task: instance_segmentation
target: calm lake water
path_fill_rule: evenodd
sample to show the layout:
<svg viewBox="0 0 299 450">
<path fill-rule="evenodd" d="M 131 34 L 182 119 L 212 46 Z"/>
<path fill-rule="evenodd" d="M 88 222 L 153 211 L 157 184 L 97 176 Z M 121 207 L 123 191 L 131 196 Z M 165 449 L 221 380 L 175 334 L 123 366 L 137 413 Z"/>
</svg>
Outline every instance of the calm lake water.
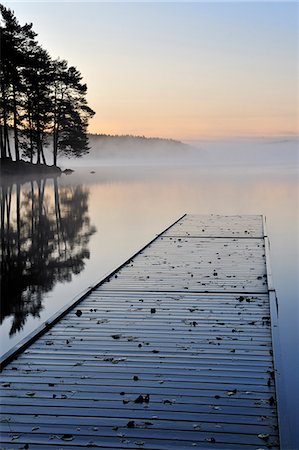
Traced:
<svg viewBox="0 0 299 450">
<path fill-rule="evenodd" d="M 299 439 L 296 424 L 298 417 L 298 342 L 299 293 L 298 274 L 298 174 L 296 166 L 288 163 L 282 164 L 276 162 L 272 164 L 201 165 L 197 164 L 171 166 L 153 164 L 149 166 L 107 164 L 103 167 L 78 167 L 72 175 L 63 175 L 55 180 L 50 178 L 27 183 L 2 184 L 1 191 L 2 272 L 1 325 L 1 353 L 4 353 L 50 317 L 82 290 L 99 280 L 145 244 L 163 229 L 184 213 L 205 214 L 265 214 L 267 218 L 274 282 L 278 294 L 280 334 L 290 425 L 295 449 L 299 448 Z"/>
</svg>

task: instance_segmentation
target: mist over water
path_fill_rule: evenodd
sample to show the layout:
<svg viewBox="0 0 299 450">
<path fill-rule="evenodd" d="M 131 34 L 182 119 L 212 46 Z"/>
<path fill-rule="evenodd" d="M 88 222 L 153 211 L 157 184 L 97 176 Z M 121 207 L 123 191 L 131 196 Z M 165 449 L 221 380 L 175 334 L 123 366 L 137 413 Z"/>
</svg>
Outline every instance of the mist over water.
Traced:
<svg viewBox="0 0 299 450">
<path fill-rule="evenodd" d="M 2 224 L 13 245 L 19 235 L 20 254 L 6 252 L 7 262 L 11 262 L 10 270 L 17 267 L 23 270 L 24 259 L 32 277 L 21 277 L 19 292 L 8 293 L 1 318 L 1 353 L 5 352 L 51 316 L 81 291 L 97 281 L 121 263 L 184 213 L 199 214 L 266 214 L 270 240 L 274 284 L 277 290 L 279 305 L 279 324 L 290 420 L 293 437 L 296 433 L 297 399 L 298 347 L 299 288 L 298 279 L 299 268 L 298 253 L 298 141 L 293 138 L 273 139 L 238 139 L 222 141 L 194 141 L 178 147 L 172 152 L 170 146 L 146 146 L 116 143 L 110 148 L 94 147 L 87 158 L 80 160 L 62 160 L 61 167 L 75 169 L 74 173 L 57 178 L 24 183 L 2 184 L 1 206 L 6 208 L 9 202 L 11 212 L 10 223 Z M 40 241 L 32 242 L 30 229 L 32 225 Z M 38 267 L 43 267 L 43 277 L 37 277 Z M 16 274 L 10 271 L 10 276 L 16 278 Z"/>
<path fill-rule="evenodd" d="M 127 165 L 156 166 L 190 166 L 226 168 L 264 167 L 292 167 L 299 165 L 298 137 L 283 136 L 276 138 L 238 138 L 221 140 L 217 139 L 193 140 L 187 140 L 183 142 L 167 140 L 151 140 L 128 137 L 106 137 L 102 138 L 95 135 L 90 135 L 90 152 L 83 159 L 71 160 L 64 158 L 60 160 L 63 167 L 75 167 Z"/>
</svg>

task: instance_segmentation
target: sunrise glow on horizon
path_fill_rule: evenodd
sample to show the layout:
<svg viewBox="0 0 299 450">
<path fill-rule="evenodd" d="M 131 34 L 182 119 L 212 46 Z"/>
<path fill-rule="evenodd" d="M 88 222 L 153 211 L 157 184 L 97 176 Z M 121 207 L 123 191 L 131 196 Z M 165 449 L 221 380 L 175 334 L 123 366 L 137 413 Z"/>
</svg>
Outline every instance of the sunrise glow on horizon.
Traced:
<svg viewBox="0 0 299 450">
<path fill-rule="evenodd" d="M 89 131 L 94 133 L 156 136 L 186 140 L 191 139 L 244 136 L 273 136 L 298 134 L 298 70 L 297 66 L 298 16 L 298 4 L 285 2 L 223 3 L 84 3 L 4 2 L 5 6 L 13 9 L 20 23 L 32 22 L 41 45 L 48 49 L 52 57 L 62 57 L 80 70 L 88 87 L 88 103 L 97 113 L 90 123 Z"/>
</svg>

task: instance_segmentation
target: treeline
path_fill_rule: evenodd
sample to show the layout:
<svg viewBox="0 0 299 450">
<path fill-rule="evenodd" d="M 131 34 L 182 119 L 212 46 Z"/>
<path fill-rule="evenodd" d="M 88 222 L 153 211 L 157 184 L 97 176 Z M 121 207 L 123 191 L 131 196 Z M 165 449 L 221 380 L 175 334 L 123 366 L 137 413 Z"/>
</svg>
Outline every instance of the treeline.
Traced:
<svg viewBox="0 0 299 450">
<path fill-rule="evenodd" d="M 122 135 L 115 135 L 99 133 L 93 133 L 92 136 L 100 138 L 110 138 L 122 140 L 128 139 L 129 140 L 133 139 L 134 140 L 150 141 L 159 142 L 166 142 L 176 144 L 182 144 L 182 142 L 171 138 L 151 137 L 147 137 L 143 135 L 134 135 L 130 134 Z"/>
<path fill-rule="evenodd" d="M 88 105 L 86 100 L 87 86 L 82 81 L 82 77 L 77 68 L 68 65 L 67 61 L 59 59 L 52 59 L 47 51 L 40 46 L 36 39 L 37 34 L 32 30 L 32 24 L 20 25 L 12 10 L 0 5 L 1 20 L 0 35 L 0 56 L 1 60 L 0 77 L 1 88 L 0 105 L 0 136 L 1 158 L 9 158 L 18 161 L 23 157 L 33 162 L 47 164 L 44 151 L 45 147 L 50 146 L 53 153 L 53 163 L 56 167 L 58 155 L 63 154 L 69 156 L 80 157 L 89 151 L 87 132 L 88 121 L 95 113 Z M 13 132 L 14 145 L 11 145 L 10 133 Z"/>
</svg>

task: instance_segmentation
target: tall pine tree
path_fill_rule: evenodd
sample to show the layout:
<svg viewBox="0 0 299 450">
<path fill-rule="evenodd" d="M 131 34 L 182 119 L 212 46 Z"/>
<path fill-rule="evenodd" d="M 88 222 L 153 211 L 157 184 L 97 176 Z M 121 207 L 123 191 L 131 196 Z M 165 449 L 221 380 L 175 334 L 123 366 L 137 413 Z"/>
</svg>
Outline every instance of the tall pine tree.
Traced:
<svg viewBox="0 0 299 450">
<path fill-rule="evenodd" d="M 0 140 L 2 157 L 12 157 L 9 138 L 9 127 L 13 128 L 15 155 L 17 162 L 20 158 L 19 131 L 21 123 L 22 105 L 22 98 L 24 85 L 22 70 L 30 64 L 28 57 L 32 48 L 36 45 L 34 41 L 36 35 L 32 29 L 32 24 L 26 24 L 22 26 L 19 24 L 12 11 L 0 5 L 0 10 L 2 18 L 2 23 L 0 29 L 1 67 L 0 71 L 1 87 L 1 97 L 0 101 L 1 115 L 1 138 Z"/>
<path fill-rule="evenodd" d="M 53 109 L 54 113 L 53 118 L 53 163 L 56 165 L 58 153 L 73 157 L 71 156 L 80 157 L 88 152 L 88 141 L 86 133 L 89 119 L 94 115 L 94 111 L 88 106 L 86 101 L 87 85 L 82 83 L 82 77 L 79 71 L 74 67 L 67 67 L 66 61 L 61 61 L 57 60 L 54 65 L 54 69 L 57 75 L 53 78 L 56 79 L 53 96 Z"/>
</svg>

